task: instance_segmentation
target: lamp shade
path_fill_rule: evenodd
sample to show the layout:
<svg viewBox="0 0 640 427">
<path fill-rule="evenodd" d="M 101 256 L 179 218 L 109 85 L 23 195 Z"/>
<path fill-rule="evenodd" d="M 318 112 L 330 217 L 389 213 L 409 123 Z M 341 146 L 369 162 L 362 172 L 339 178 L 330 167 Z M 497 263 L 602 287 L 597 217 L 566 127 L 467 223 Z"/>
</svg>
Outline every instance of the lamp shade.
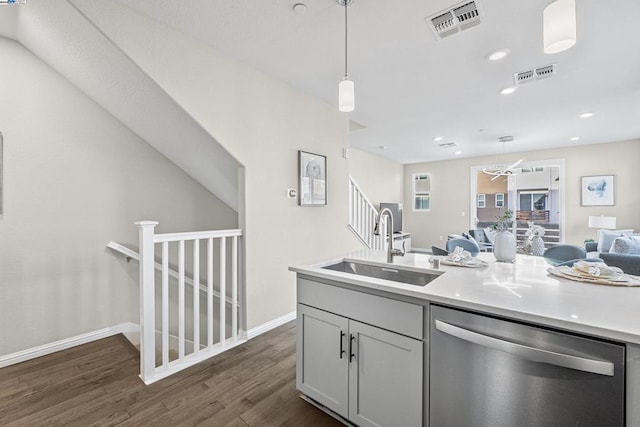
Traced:
<svg viewBox="0 0 640 427">
<path fill-rule="evenodd" d="M 344 112 L 350 112 L 354 110 L 355 104 L 355 97 L 354 82 L 346 78 L 340 82 L 339 87 L 339 111 Z"/>
<path fill-rule="evenodd" d="M 543 30 L 544 52 L 550 54 L 561 52 L 573 46 L 576 42 L 576 23 L 575 0 L 556 0 L 546 7 L 543 12 Z"/>
<path fill-rule="evenodd" d="M 588 228 L 605 229 L 616 229 L 616 217 L 594 216 L 589 216 L 588 223 Z"/>
</svg>

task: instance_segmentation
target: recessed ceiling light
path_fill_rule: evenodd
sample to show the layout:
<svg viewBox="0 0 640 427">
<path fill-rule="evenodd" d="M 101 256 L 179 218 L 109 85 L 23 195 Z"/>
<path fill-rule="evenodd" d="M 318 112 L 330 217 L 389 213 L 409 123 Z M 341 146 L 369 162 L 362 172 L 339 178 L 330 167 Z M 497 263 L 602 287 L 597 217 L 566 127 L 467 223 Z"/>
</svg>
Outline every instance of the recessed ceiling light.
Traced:
<svg viewBox="0 0 640 427">
<path fill-rule="evenodd" d="M 434 137 L 433 140 L 433 141 L 438 142 L 444 139 L 443 138 L 442 136 L 436 136 L 438 137 Z"/>
<path fill-rule="evenodd" d="M 303 3 L 297 3 L 293 5 L 293 9 L 295 13 L 300 14 L 305 14 L 307 10 L 307 6 Z"/>
<path fill-rule="evenodd" d="M 579 117 L 582 118 L 588 118 L 593 116 L 593 113 L 591 112 L 586 112 L 579 114 Z"/>
<path fill-rule="evenodd" d="M 500 94 L 504 95 L 508 95 L 514 93 L 517 89 L 517 87 L 515 86 L 512 86 L 504 88 L 500 91 Z"/>
<path fill-rule="evenodd" d="M 386 145 L 383 145 L 376 147 L 381 150 L 386 150 L 388 147 Z"/>
<path fill-rule="evenodd" d="M 573 136 L 575 137 L 571 137 L 570 140 L 572 141 L 576 141 L 580 140 L 580 137 L 578 136 Z"/>
<path fill-rule="evenodd" d="M 457 155 L 455 156 L 462 154 L 462 151 L 456 151 L 455 150 L 454 155 Z"/>
<path fill-rule="evenodd" d="M 491 61 L 498 61 L 506 57 L 510 52 L 510 50 L 506 48 L 502 48 L 504 49 L 500 49 L 490 52 L 488 56 L 486 57 Z"/>
</svg>

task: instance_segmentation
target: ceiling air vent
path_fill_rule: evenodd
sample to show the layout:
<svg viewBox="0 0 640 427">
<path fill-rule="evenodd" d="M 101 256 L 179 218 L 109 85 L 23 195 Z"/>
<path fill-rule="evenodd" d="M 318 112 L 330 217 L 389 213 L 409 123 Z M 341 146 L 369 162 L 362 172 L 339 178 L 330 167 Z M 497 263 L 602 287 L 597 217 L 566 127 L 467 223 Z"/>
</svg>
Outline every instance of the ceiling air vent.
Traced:
<svg viewBox="0 0 640 427">
<path fill-rule="evenodd" d="M 465 1 L 425 18 L 427 24 L 438 40 L 475 26 L 480 24 L 480 10 L 478 6 L 478 0 L 470 1 Z"/>
<path fill-rule="evenodd" d="M 547 78 L 554 76 L 557 72 L 557 64 L 553 64 L 541 67 L 531 70 L 521 72 L 514 74 L 514 81 L 516 85 L 530 82 L 534 80 L 539 80 Z"/>
<path fill-rule="evenodd" d="M 450 142 L 446 143 L 438 144 L 440 148 L 448 148 L 455 147 L 456 145 L 456 143 L 454 142 Z"/>
</svg>

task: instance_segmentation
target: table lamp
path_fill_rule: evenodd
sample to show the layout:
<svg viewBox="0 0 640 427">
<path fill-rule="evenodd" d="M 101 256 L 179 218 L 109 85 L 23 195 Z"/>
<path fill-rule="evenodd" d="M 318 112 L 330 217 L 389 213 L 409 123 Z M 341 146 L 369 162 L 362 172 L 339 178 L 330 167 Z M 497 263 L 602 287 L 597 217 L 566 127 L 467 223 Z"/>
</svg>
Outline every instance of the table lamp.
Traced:
<svg viewBox="0 0 640 427">
<path fill-rule="evenodd" d="M 588 221 L 588 227 L 597 229 L 597 237 L 596 242 L 599 237 L 600 230 L 605 229 L 616 229 L 616 217 L 612 217 L 600 215 L 601 216 L 589 216 Z"/>
</svg>

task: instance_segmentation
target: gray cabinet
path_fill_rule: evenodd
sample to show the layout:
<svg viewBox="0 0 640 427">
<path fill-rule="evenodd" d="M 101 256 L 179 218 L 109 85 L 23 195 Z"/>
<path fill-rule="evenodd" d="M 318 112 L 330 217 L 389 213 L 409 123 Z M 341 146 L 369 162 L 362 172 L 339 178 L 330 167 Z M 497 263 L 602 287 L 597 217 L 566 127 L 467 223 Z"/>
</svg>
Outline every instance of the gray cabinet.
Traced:
<svg viewBox="0 0 640 427">
<path fill-rule="evenodd" d="M 422 323 L 422 307 L 367 294 L 339 289 L 325 284 L 306 281 L 302 286 L 313 286 L 313 294 L 299 288 L 299 299 L 297 320 L 297 388 L 306 395 L 332 411 L 359 426 L 422 426 L 423 402 L 423 341 L 395 332 L 394 328 L 411 331 L 407 322 L 397 322 L 407 311 L 421 314 L 414 321 Z M 386 311 L 377 321 L 368 313 L 360 313 L 356 307 L 352 315 L 344 313 L 341 305 L 346 299 L 357 307 L 361 296 L 367 299 L 376 298 L 381 306 L 407 309 L 397 313 L 396 322 L 387 322 L 385 316 L 394 315 Z M 340 303 L 334 304 L 337 298 L 317 298 L 322 295 L 329 297 L 336 290 Z M 328 312 L 332 308 L 340 314 Z M 309 306 L 315 299 L 315 306 Z"/>
<path fill-rule="evenodd" d="M 355 321 L 349 321 L 349 335 L 354 338 L 354 360 L 349 367 L 349 420 L 360 426 L 422 426 L 422 380 L 423 342 Z"/>
<path fill-rule="evenodd" d="M 348 418 L 348 363 L 347 345 L 348 319 L 334 314 L 299 304 L 297 315 L 297 347 L 296 384 L 298 389 L 306 395 L 321 403 L 342 417 Z"/>
</svg>

